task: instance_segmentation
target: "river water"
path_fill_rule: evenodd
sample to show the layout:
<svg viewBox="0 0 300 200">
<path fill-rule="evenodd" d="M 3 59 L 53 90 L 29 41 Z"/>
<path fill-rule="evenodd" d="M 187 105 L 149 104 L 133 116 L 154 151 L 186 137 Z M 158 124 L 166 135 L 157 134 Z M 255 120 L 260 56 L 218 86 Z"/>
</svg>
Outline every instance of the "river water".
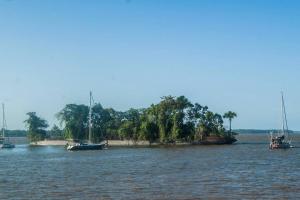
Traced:
<svg viewBox="0 0 300 200">
<path fill-rule="evenodd" d="M 101 151 L 73 152 L 68 152 L 62 147 L 30 147 L 26 144 L 19 144 L 14 150 L 0 150 L 0 199 L 300 199 L 300 148 L 296 148 L 285 150 L 269 150 L 267 135 L 239 135 L 239 142 L 233 145 L 215 146 L 162 147 L 148 148 L 113 148 Z M 294 145 L 300 147 L 300 136 L 296 136 Z"/>
</svg>

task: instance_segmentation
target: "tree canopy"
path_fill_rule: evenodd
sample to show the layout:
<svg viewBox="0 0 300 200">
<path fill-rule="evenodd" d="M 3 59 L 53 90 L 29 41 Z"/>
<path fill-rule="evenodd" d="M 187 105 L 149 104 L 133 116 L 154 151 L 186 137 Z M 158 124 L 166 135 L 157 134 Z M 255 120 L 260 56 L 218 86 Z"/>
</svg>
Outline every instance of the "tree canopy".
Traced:
<svg viewBox="0 0 300 200">
<path fill-rule="evenodd" d="M 47 137 L 51 139 L 62 139 L 64 138 L 63 133 L 63 132 L 55 123 L 52 128 L 50 129 L 52 130 L 47 131 Z"/>
<path fill-rule="evenodd" d="M 66 139 L 73 139 L 84 140 L 88 138 L 88 116 L 89 110 L 88 106 L 85 105 L 67 104 L 64 109 L 60 111 L 57 115 L 57 117 L 60 121 L 63 126 L 64 124 L 64 135 Z"/>
<path fill-rule="evenodd" d="M 45 139 L 46 135 L 46 130 L 45 130 L 48 126 L 48 125 L 47 121 L 37 116 L 35 112 L 30 112 L 26 114 L 29 116 L 27 117 L 29 118 L 24 121 L 25 124 L 28 129 L 28 137 L 31 142 L 37 142 L 37 141 Z"/>
<path fill-rule="evenodd" d="M 238 116 L 237 115 L 235 112 L 229 111 L 227 112 L 223 115 L 223 117 L 228 119 L 229 120 L 229 124 L 230 128 L 229 129 L 231 133 L 232 128 L 231 130 L 232 119 L 233 119 Z"/>
<path fill-rule="evenodd" d="M 144 109 L 130 109 L 124 112 L 117 111 L 111 108 L 104 108 L 98 103 L 92 106 L 92 138 L 93 142 L 98 142 L 102 140 L 109 139 L 144 140 L 148 140 L 149 142 L 172 143 L 179 141 L 186 142 L 200 141 L 211 135 L 226 136 L 231 133 L 226 131 L 223 125 L 223 119 L 222 115 L 210 111 L 207 106 L 203 106 L 197 103 L 193 104 L 184 96 L 175 97 L 171 96 L 164 96 L 159 103 L 153 104 L 149 107 Z M 63 136 L 68 139 L 88 140 L 88 119 L 89 107 L 84 105 L 68 104 L 56 115 L 63 126 Z M 228 115 L 224 115 L 224 118 L 228 118 Z M 232 121 L 233 117 L 228 119 Z"/>
</svg>

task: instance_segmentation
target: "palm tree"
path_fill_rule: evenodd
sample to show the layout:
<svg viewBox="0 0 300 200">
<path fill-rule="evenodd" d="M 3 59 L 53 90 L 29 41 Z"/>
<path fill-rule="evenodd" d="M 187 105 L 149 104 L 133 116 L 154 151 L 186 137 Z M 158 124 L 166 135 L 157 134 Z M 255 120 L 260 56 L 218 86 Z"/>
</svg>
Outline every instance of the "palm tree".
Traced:
<svg viewBox="0 0 300 200">
<path fill-rule="evenodd" d="M 229 119 L 230 129 L 230 133 L 231 131 L 231 127 L 232 119 L 233 119 L 238 116 L 237 115 L 235 112 L 229 111 L 227 112 L 222 116 L 225 118 Z"/>
</svg>

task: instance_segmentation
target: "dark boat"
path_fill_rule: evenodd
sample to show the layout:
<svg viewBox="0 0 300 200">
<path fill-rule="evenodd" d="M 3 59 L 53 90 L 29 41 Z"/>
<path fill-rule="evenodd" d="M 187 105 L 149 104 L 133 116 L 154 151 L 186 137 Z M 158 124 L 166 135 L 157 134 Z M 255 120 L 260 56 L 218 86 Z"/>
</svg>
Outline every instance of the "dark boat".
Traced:
<svg viewBox="0 0 300 200">
<path fill-rule="evenodd" d="M 105 148 L 106 146 L 106 144 L 102 143 L 104 144 L 96 144 L 80 143 L 76 143 L 72 145 L 68 145 L 67 150 L 71 151 L 75 151 L 90 150 L 101 150 Z"/>
<path fill-rule="evenodd" d="M 11 143 L 3 143 L 1 147 L 3 149 L 10 149 L 15 148 L 15 145 Z"/>
<path fill-rule="evenodd" d="M 107 146 L 106 143 L 102 143 L 96 144 L 91 142 L 92 128 L 92 120 L 91 122 L 92 116 L 91 117 L 92 113 L 92 92 L 90 92 L 90 99 L 89 116 L 89 139 L 87 143 L 81 142 L 76 142 L 71 144 L 67 144 L 66 147 L 67 150 L 71 151 L 75 151 L 92 150 L 102 150 Z"/>
</svg>

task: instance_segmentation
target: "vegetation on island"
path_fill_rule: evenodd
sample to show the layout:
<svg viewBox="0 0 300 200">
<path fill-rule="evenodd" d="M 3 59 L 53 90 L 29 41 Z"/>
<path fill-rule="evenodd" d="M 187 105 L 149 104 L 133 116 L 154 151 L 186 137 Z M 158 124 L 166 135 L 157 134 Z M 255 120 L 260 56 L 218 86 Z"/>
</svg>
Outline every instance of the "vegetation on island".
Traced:
<svg viewBox="0 0 300 200">
<path fill-rule="evenodd" d="M 152 143 L 156 142 L 166 144 L 180 142 L 186 142 L 191 143 L 204 141 L 208 136 L 214 136 L 227 139 L 229 141 L 235 141 L 234 134 L 231 130 L 231 125 L 232 119 L 237 116 L 227 115 L 232 111 L 224 114 L 224 118 L 228 118 L 230 122 L 230 129 L 228 132 L 224 127 L 224 123 L 222 115 L 210 111 L 207 106 L 203 106 L 197 103 L 193 104 L 184 96 L 177 97 L 169 96 L 164 96 L 158 104 L 152 104 L 150 107 L 142 109 L 134 109 L 132 108 L 125 112 L 117 111 L 111 108 L 103 108 L 100 103 L 96 103 L 92 108 L 92 142 L 96 143 L 105 140 L 113 140 L 117 139 L 124 140 L 134 140 L 132 141 L 146 140 Z M 88 124 L 89 107 L 85 105 L 71 104 L 67 104 L 56 116 L 60 122 L 63 129 L 61 130 L 56 126 L 51 129 L 50 134 L 67 139 L 88 140 Z M 29 139 L 32 141 L 46 137 L 45 132 L 47 125 L 46 121 L 36 116 L 35 113 L 28 113 L 29 119 L 25 121 L 29 130 Z"/>
<path fill-rule="evenodd" d="M 223 115 L 223 118 L 227 118 L 229 121 L 229 129 L 230 133 L 232 130 L 231 125 L 232 127 L 232 121 L 236 116 L 237 118 L 237 114 L 235 112 L 229 111 L 227 112 Z"/>
<path fill-rule="evenodd" d="M 48 125 L 47 121 L 37 116 L 35 112 L 29 112 L 28 114 L 27 112 L 28 118 L 23 122 L 25 123 L 27 128 L 28 128 L 28 132 L 27 136 L 30 141 L 32 142 L 36 142 L 42 140 L 44 140 L 46 137 L 46 130 L 45 130 L 48 126 Z"/>
</svg>

